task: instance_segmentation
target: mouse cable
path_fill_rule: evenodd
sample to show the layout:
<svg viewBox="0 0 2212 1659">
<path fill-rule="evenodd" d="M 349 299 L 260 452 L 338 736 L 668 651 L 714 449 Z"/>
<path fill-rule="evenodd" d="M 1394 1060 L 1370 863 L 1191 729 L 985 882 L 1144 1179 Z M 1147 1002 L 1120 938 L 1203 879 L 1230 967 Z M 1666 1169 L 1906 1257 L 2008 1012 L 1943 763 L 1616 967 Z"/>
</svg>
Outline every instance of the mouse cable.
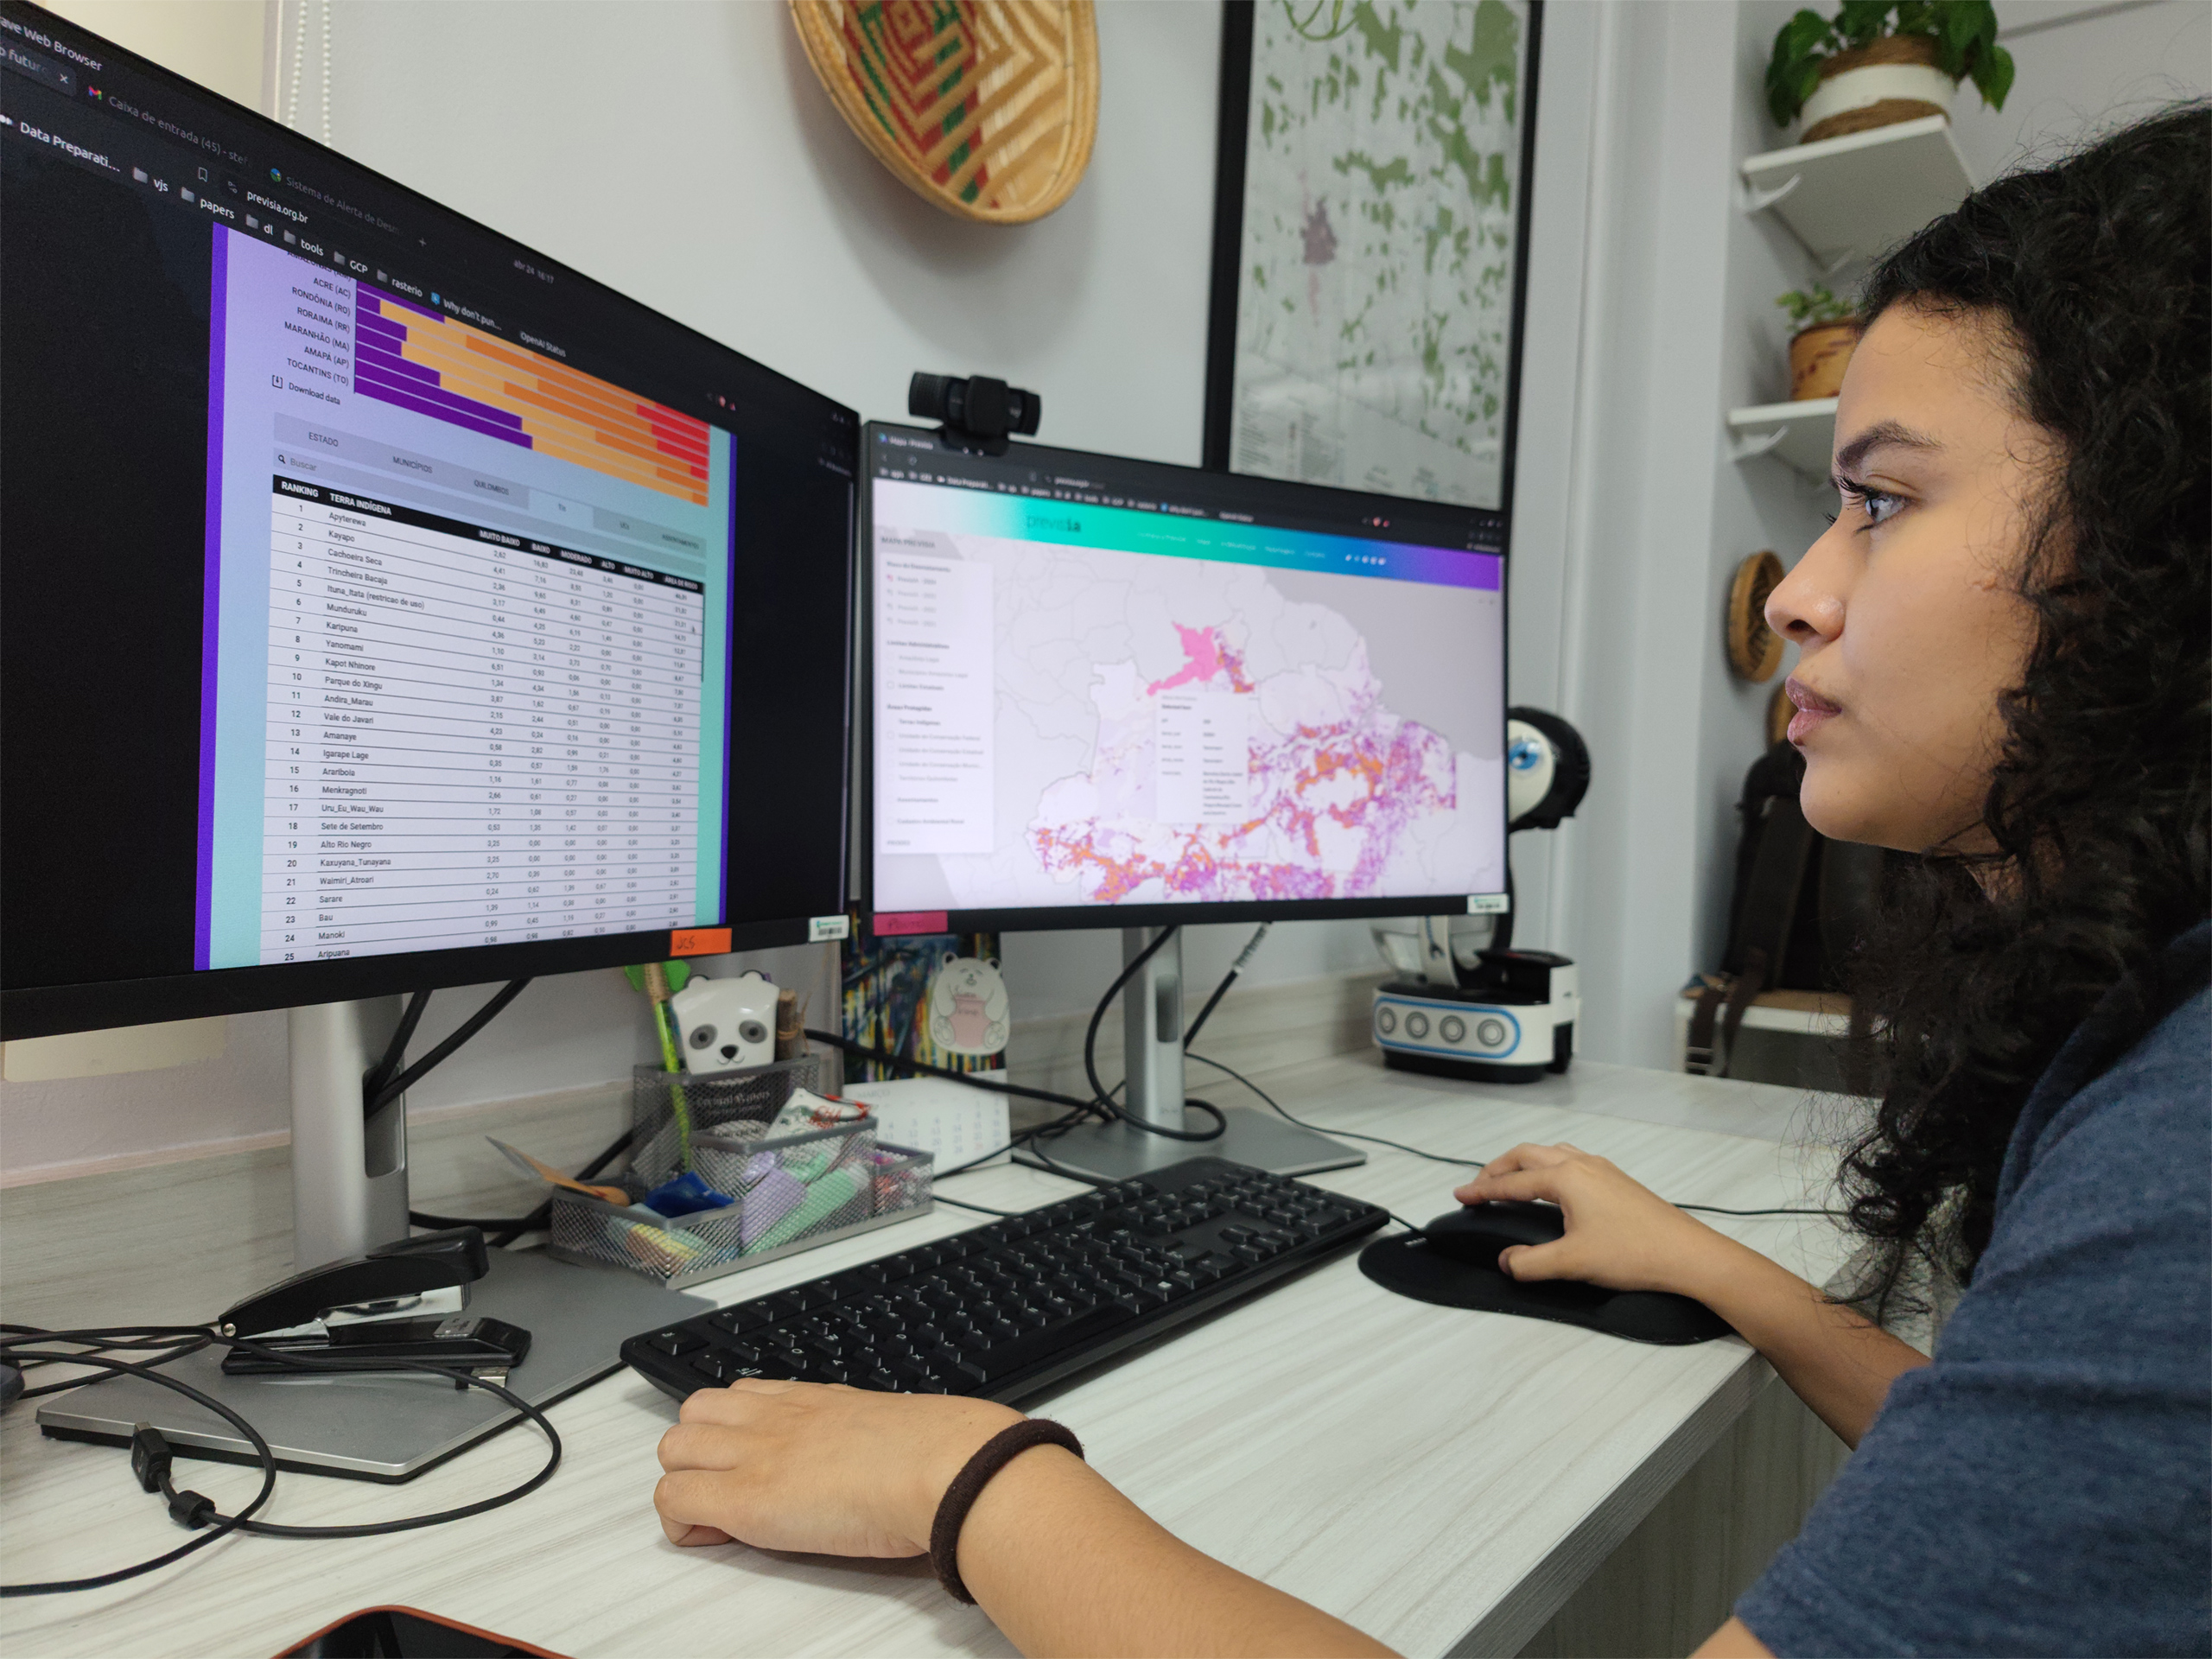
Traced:
<svg viewBox="0 0 2212 1659">
<path fill-rule="evenodd" d="M 1386 1146 L 1416 1157 L 1456 1167 L 1478 1169 L 1484 1166 L 1482 1160 L 1436 1154 L 1385 1137 L 1334 1128 L 1325 1129 L 1296 1118 L 1249 1078 L 1225 1065 L 1205 1056 L 1192 1052 L 1187 1057 L 1227 1075 L 1294 1125 L 1325 1136 L 1363 1141 Z"/>
<path fill-rule="evenodd" d="M 1308 1124 L 1296 1118 L 1251 1080 L 1219 1062 L 1194 1053 L 1188 1056 L 1230 1076 L 1292 1123 L 1318 1134 L 1340 1138 L 1366 1141 L 1389 1147 L 1430 1160 L 1461 1167 L 1484 1168 L 1483 1160 L 1446 1157 L 1382 1137 Z M 1819 1207 L 1784 1207 L 1754 1209 L 1732 1209 L 1694 1204 L 1675 1204 L 1671 1206 L 1683 1211 L 1735 1217 L 1755 1217 L 1801 1215 L 1840 1218 L 1848 1216 L 1847 1211 Z M 1418 1234 L 1425 1230 L 1394 1217 Z"/>
<path fill-rule="evenodd" d="M 948 1197 L 932 1191 L 932 1202 L 940 1203 L 1001 1219 L 1013 1217 L 1023 1212 L 999 1209 Z"/>
<path fill-rule="evenodd" d="M 111 1374 L 130 1374 L 176 1392 L 225 1419 L 251 1444 L 264 1478 L 257 1494 L 235 1515 L 223 1515 L 201 1494 L 177 1491 L 171 1478 L 172 1451 L 158 1430 L 143 1427 L 133 1436 L 132 1468 L 146 1491 L 161 1491 L 179 1526 L 209 1531 L 174 1550 L 115 1572 L 85 1579 L 0 1586 L 0 1597 L 68 1592 L 105 1586 L 166 1566 L 233 1531 L 254 1535 L 301 1539 L 357 1538 L 418 1529 L 460 1520 L 518 1501 L 550 1480 L 564 1452 L 558 1433 L 543 1410 L 505 1387 L 459 1368 L 410 1363 L 324 1359 L 267 1348 L 245 1338 L 220 1337 L 198 1327 L 143 1327 L 139 1333 L 199 1337 L 305 1371 L 388 1374 L 398 1369 L 451 1379 L 458 1387 L 476 1388 L 505 1402 L 539 1429 L 548 1443 L 548 1459 L 530 1478 L 488 1498 L 438 1511 L 381 1522 L 330 1527 L 292 1527 L 253 1519 L 272 1496 L 278 1466 L 265 1438 L 232 1408 L 151 1365 L 123 1361 L 96 1352 L 26 1353 L 19 1359 L 92 1365 Z M 25 1332 L 0 1340 L 11 1362 L 19 1362 L 18 1348 L 32 1342 L 79 1342 L 113 1338 L 113 1331 Z"/>
</svg>

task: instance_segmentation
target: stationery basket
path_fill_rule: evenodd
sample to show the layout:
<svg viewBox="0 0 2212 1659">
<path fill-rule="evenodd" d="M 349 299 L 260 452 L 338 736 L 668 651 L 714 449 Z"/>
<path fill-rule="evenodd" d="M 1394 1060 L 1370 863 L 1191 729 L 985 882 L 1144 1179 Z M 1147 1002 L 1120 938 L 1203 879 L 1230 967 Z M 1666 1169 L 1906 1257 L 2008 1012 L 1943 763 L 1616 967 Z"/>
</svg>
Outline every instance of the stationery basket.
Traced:
<svg viewBox="0 0 2212 1659">
<path fill-rule="evenodd" d="M 923 1213 L 931 1207 L 932 1158 L 929 1154 L 878 1143 L 872 1122 L 865 1120 L 766 1137 L 753 1122 L 731 1123 L 728 1133 L 693 1135 L 692 1169 L 709 1186 L 732 1198 L 730 1205 L 669 1218 L 559 1190 L 553 1197 L 550 1252 L 557 1260 L 620 1266 L 677 1289 Z M 621 1183 L 635 1200 L 659 1184 L 632 1169 Z"/>
<path fill-rule="evenodd" d="M 816 1091 L 819 1083 L 820 1057 L 810 1054 L 758 1067 L 701 1077 L 641 1065 L 633 1069 L 631 1126 L 630 1169 L 645 1184 L 639 1191 L 647 1192 L 683 1171 L 683 1125 L 695 1138 L 749 1125 L 756 1135 L 776 1117 L 797 1087 Z M 709 1185 L 728 1191 L 709 1178 Z"/>
</svg>

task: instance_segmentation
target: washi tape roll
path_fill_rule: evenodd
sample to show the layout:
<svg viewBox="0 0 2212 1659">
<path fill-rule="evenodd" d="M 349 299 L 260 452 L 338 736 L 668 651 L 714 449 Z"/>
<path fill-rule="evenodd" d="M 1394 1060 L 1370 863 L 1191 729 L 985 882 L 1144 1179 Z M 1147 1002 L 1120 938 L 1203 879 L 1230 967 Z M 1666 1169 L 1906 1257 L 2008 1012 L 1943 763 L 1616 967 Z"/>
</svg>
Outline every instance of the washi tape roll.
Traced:
<svg viewBox="0 0 2212 1659">
<path fill-rule="evenodd" d="M 792 1240 L 833 1216 L 862 1193 L 861 1178 L 849 1168 L 842 1167 L 831 1170 L 808 1188 L 804 1201 L 761 1236 L 757 1245 L 748 1247 L 763 1250 L 771 1249 Z"/>
</svg>

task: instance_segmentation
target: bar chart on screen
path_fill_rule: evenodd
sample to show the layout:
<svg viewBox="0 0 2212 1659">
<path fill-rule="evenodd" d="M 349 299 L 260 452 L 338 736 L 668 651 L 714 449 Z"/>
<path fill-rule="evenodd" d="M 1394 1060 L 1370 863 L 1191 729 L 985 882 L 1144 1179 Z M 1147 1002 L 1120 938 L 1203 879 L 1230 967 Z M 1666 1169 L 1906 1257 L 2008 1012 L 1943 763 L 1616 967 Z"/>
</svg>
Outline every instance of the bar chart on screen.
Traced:
<svg viewBox="0 0 2212 1659">
<path fill-rule="evenodd" d="M 430 309 L 368 283 L 355 284 L 353 391 L 700 505 L 706 505 L 709 473 L 707 424 Z"/>
<path fill-rule="evenodd" d="M 213 616 L 203 620 L 202 734 L 200 961 L 211 968 L 590 937 L 713 924 L 721 918 L 731 589 L 733 435 L 483 328 L 258 242 L 217 231 L 210 432 L 224 485 L 208 527 Z"/>
</svg>

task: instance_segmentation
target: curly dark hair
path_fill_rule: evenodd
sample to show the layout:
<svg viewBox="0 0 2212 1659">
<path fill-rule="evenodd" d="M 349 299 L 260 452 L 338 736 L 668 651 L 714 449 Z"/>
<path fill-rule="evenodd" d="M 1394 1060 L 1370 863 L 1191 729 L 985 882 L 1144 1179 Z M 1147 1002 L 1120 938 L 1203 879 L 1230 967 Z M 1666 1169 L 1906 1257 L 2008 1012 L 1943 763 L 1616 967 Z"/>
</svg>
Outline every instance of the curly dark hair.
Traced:
<svg viewBox="0 0 2212 1659">
<path fill-rule="evenodd" d="M 2030 1091 L 2070 1033 L 2101 1002 L 2122 1039 L 2101 1058 L 2107 1063 L 2165 1012 L 2156 967 L 2164 946 L 2208 914 L 2208 773 L 2212 766 L 2212 104 L 2192 100 L 2109 135 L 2053 165 L 2000 177 L 1888 254 L 1866 284 L 1862 320 L 1907 305 L 1983 325 L 2005 347 L 2010 390 L 2023 414 L 2060 442 L 2018 578 L 2038 628 L 2022 682 L 2002 699 L 2005 736 L 1982 810 L 1994 853 L 1893 857 L 1886 901 L 1852 969 L 1857 1083 L 1881 1097 L 1873 1123 L 1847 1151 L 1841 1173 L 1853 1227 L 1874 1243 L 1854 1300 L 1879 1315 L 1907 1300 L 1923 1261 L 1965 1282 L 1987 1243 L 2007 1141 Z"/>
</svg>

